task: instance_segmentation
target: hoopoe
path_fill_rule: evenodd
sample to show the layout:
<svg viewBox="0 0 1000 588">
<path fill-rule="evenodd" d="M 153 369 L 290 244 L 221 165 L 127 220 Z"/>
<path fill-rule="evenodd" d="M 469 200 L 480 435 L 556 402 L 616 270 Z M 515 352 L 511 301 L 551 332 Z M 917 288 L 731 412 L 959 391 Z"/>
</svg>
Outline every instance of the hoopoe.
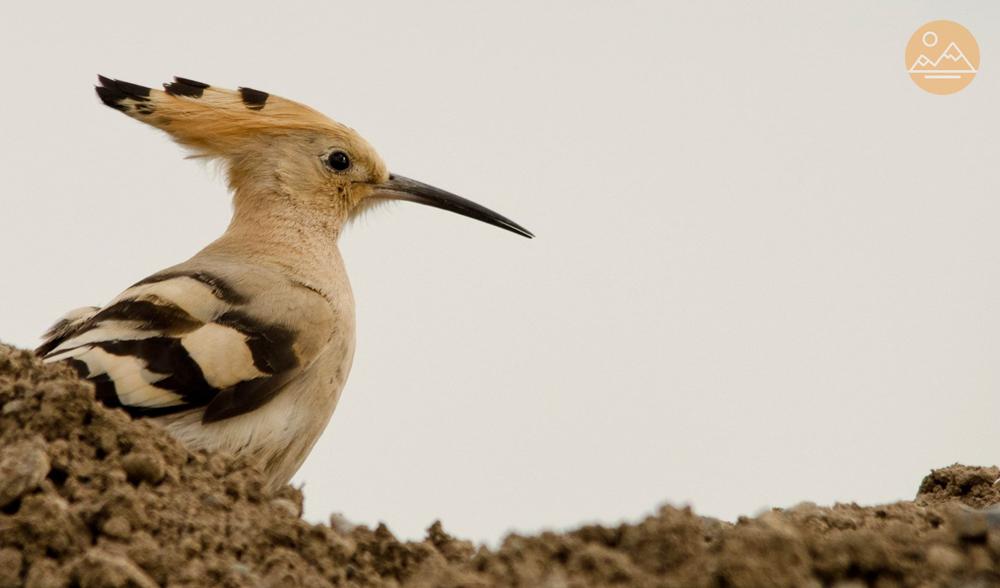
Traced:
<svg viewBox="0 0 1000 588">
<path fill-rule="evenodd" d="M 290 481 L 331 418 L 349 373 L 355 349 L 354 300 L 337 242 L 346 222 L 377 201 L 407 200 L 455 212 L 531 238 L 532 234 L 518 224 L 478 204 L 432 186 L 390 173 L 376 151 L 355 131 L 301 104 L 247 87 L 233 91 L 178 77 L 159 90 L 99 76 L 98 97 L 108 106 L 162 130 L 196 155 L 222 161 L 233 196 L 233 218 L 224 234 L 188 260 L 138 281 L 105 306 L 76 309 L 61 319 L 45 334 L 37 353 L 47 362 L 66 361 L 95 385 L 98 400 L 136 416 L 154 419 L 189 447 L 224 450 L 256 462 L 267 475 L 272 490 Z"/>
</svg>

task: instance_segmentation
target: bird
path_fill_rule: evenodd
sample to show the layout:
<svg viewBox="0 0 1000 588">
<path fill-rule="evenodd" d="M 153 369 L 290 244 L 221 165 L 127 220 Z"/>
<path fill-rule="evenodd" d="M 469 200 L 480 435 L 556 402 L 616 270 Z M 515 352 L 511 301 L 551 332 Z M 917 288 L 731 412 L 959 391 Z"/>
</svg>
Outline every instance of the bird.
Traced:
<svg viewBox="0 0 1000 588">
<path fill-rule="evenodd" d="M 405 200 L 457 213 L 532 239 L 534 235 L 519 224 L 479 204 L 433 186 L 390 172 L 374 148 L 356 131 L 303 104 L 245 86 L 233 91 L 178 76 L 156 89 L 98 75 L 97 96 L 107 106 L 161 130 L 196 157 L 221 162 L 232 194 L 232 217 L 224 233 L 187 260 L 143 278 L 103 306 L 88 306 L 68 312 L 45 333 L 36 352 L 46 363 L 65 362 L 94 385 L 96 398 L 103 404 L 158 423 L 190 449 L 223 451 L 251 462 L 265 474 L 267 489 L 274 490 L 288 483 L 327 426 L 347 381 L 355 351 L 355 301 L 337 242 L 347 222 L 382 201 Z"/>
</svg>

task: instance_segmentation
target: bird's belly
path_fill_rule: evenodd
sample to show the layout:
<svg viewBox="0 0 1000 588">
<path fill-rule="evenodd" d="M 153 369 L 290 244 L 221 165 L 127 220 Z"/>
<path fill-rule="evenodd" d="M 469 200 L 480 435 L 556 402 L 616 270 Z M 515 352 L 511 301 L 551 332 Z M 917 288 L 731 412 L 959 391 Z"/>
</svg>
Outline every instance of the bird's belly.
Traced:
<svg viewBox="0 0 1000 588">
<path fill-rule="evenodd" d="M 332 341 L 326 351 L 298 378 L 263 406 L 247 413 L 211 423 L 203 423 L 201 409 L 180 415 L 157 418 L 174 436 L 191 449 L 220 450 L 251 461 L 259 466 L 268 477 L 270 489 L 275 489 L 288 482 L 301 465 L 330 420 L 347 379 L 353 358 L 354 347 L 353 332 L 350 337 Z"/>
</svg>

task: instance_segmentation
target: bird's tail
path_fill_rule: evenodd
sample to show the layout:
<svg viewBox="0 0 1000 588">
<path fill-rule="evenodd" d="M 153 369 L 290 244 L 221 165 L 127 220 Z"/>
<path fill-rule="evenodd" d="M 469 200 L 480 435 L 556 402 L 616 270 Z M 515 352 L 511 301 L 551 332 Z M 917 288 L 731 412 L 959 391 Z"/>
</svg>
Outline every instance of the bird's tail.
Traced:
<svg viewBox="0 0 1000 588">
<path fill-rule="evenodd" d="M 48 354 L 74 333 L 101 309 L 92 305 L 75 309 L 66 314 L 55 323 L 42 337 L 42 344 L 35 351 L 36 354 L 43 357 Z"/>
</svg>

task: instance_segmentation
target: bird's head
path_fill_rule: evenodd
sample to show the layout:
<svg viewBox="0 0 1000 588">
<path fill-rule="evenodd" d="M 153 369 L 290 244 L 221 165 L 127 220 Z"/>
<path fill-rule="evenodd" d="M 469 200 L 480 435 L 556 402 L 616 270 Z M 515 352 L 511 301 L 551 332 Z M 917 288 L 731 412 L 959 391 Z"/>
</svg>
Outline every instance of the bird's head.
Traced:
<svg viewBox="0 0 1000 588">
<path fill-rule="evenodd" d="M 375 203 L 390 200 L 407 200 L 455 212 L 528 237 L 534 236 L 518 224 L 478 204 L 440 189 L 390 172 L 374 148 L 355 131 L 302 104 L 248 88 L 232 91 L 181 78 L 164 85 L 164 91 L 99 76 L 98 95 L 105 104 L 141 121 L 163 130 L 197 156 L 214 158 L 224 162 L 232 189 L 252 203 L 263 197 L 285 199 L 328 213 L 341 223 Z"/>
</svg>

